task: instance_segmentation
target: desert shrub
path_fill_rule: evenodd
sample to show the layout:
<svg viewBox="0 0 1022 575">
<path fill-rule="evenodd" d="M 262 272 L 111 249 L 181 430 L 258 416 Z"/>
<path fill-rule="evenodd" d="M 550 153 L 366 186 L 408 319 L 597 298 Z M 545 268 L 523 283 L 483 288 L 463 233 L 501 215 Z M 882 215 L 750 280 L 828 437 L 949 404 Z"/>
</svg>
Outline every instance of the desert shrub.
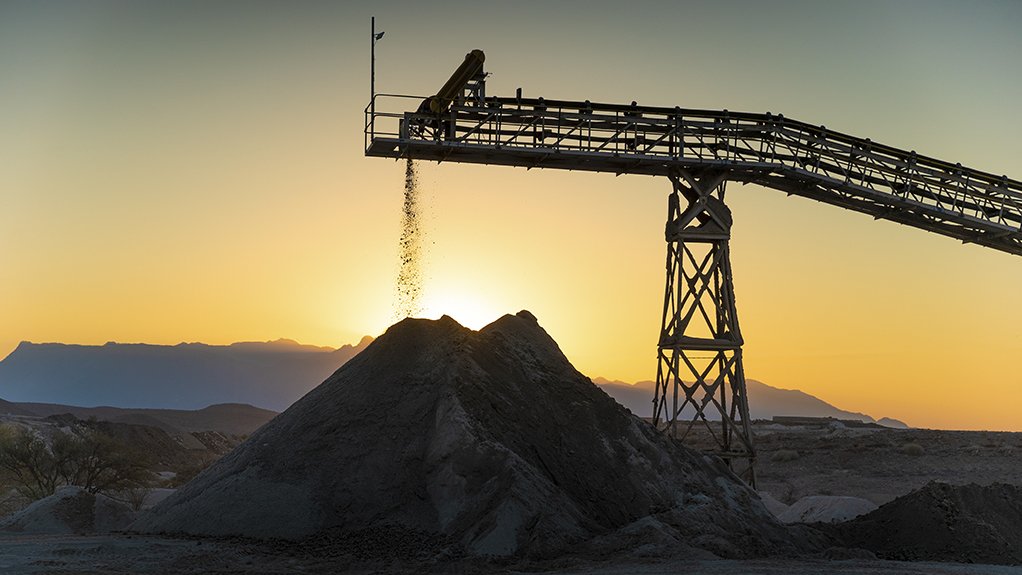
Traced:
<svg viewBox="0 0 1022 575">
<path fill-rule="evenodd" d="M 149 457 L 114 437 L 92 430 L 88 430 L 79 435 L 60 433 L 54 437 L 51 448 L 62 463 L 62 477 L 67 484 L 79 486 L 92 493 L 117 491 L 147 485 L 151 477 L 149 469 Z"/>
<path fill-rule="evenodd" d="M 195 461 L 188 465 L 182 466 L 175 470 L 175 475 L 164 482 L 164 485 L 169 488 L 177 488 L 192 480 L 196 476 L 212 464 L 216 459 L 211 457 L 207 457 Z"/>
<path fill-rule="evenodd" d="M 14 488 L 26 498 L 34 500 L 49 496 L 59 487 L 65 485 L 76 485 L 91 493 L 107 493 L 148 484 L 151 474 L 148 468 L 148 457 L 110 436 L 91 430 L 74 433 L 56 431 L 49 441 L 27 429 L 17 429 L 0 432 L 0 470 L 10 478 Z"/>
<path fill-rule="evenodd" d="M 781 449 L 774 452 L 771 456 L 771 461 L 776 462 L 786 462 L 795 460 L 799 458 L 800 456 L 796 450 Z"/>
<path fill-rule="evenodd" d="M 18 493 L 31 500 L 35 500 L 52 494 L 60 483 L 60 476 L 58 463 L 45 441 L 27 430 L 6 428 L 0 436 L 0 467 L 11 480 L 12 484 Z"/>
<path fill-rule="evenodd" d="M 153 492 L 153 488 L 147 485 L 138 485 L 106 494 L 112 498 L 126 504 L 134 511 L 140 511 L 149 495 Z"/>
<path fill-rule="evenodd" d="M 913 456 L 919 456 L 923 455 L 925 451 L 923 447 L 916 443 L 909 443 L 902 445 L 900 450 L 902 454 Z"/>
</svg>

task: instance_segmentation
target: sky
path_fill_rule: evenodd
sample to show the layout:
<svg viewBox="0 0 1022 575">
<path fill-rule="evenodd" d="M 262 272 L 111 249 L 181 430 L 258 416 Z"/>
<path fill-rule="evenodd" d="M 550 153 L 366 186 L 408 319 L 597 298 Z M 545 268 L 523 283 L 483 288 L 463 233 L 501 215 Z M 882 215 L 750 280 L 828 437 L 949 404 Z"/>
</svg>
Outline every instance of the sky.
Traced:
<svg viewBox="0 0 1022 575">
<path fill-rule="evenodd" d="M 363 112 L 369 100 L 370 15 L 385 34 L 377 45 L 377 91 L 425 96 L 435 92 L 471 48 L 485 50 L 488 94 L 554 98 L 774 113 L 989 172 L 1022 179 L 1022 33 L 1022 4 L 1013 1 L 697 2 L 177 2 L 3 2 L 0 14 L 0 358 L 22 341 L 82 343 L 200 341 L 213 344 L 283 338 L 333 347 L 382 333 L 393 321 L 404 166 L 398 161 L 364 157 Z M 727 197 L 735 219 L 731 249 L 747 376 L 778 387 L 802 389 L 844 409 L 897 418 L 927 428 L 1022 430 L 1022 307 L 1013 299 L 1022 283 L 1021 258 L 759 187 L 731 185 Z M 419 165 L 425 236 L 424 317 L 447 313 L 473 329 L 520 308 L 532 311 L 580 372 L 634 382 L 654 378 L 664 278 L 663 226 L 670 184 L 663 179 L 443 163 Z"/>
</svg>

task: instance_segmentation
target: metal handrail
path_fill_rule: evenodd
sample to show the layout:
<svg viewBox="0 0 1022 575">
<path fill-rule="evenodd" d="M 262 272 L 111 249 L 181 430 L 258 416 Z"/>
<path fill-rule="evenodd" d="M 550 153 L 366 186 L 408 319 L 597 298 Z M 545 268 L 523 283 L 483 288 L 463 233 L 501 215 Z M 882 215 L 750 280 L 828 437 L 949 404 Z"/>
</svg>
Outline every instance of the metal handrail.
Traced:
<svg viewBox="0 0 1022 575">
<path fill-rule="evenodd" d="M 458 102 L 443 114 L 389 111 L 370 113 L 373 103 L 366 107 L 366 151 L 367 155 L 408 156 L 442 160 L 661 175 L 680 169 L 727 169 L 728 179 L 767 186 L 995 248 L 1022 255 L 1022 182 L 966 167 L 787 118 L 782 115 L 537 99 L 489 98 L 482 102 Z M 392 94 L 378 94 L 387 104 L 423 97 Z M 390 145 L 373 148 L 376 141 Z"/>
<path fill-rule="evenodd" d="M 386 112 L 376 108 L 377 102 L 381 99 L 387 100 L 394 99 L 422 101 L 425 97 L 411 95 L 383 93 L 376 93 L 364 109 L 365 122 L 364 129 L 364 144 L 367 151 L 371 142 L 378 135 L 385 136 L 383 135 L 395 136 L 399 135 L 399 131 L 389 132 L 376 131 L 376 118 L 395 119 L 400 119 L 404 117 L 406 113 L 404 110 L 397 112 Z"/>
</svg>

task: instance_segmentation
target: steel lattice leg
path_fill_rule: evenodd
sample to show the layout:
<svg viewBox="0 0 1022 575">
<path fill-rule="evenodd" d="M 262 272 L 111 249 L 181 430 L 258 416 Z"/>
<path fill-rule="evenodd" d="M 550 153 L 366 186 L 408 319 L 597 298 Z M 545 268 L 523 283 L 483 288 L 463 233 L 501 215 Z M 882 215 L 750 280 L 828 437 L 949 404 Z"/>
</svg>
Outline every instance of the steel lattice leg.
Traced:
<svg viewBox="0 0 1022 575">
<path fill-rule="evenodd" d="M 729 253 L 731 214 L 723 202 L 725 180 L 723 172 L 680 172 L 671 178 L 674 188 L 669 198 L 669 212 L 665 235 L 667 243 L 667 273 L 654 405 L 654 424 L 680 441 L 690 440 L 695 429 L 711 438 L 709 451 L 723 458 L 730 468 L 755 487 L 754 455 L 741 347 L 743 343 L 737 317 Z"/>
</svg>

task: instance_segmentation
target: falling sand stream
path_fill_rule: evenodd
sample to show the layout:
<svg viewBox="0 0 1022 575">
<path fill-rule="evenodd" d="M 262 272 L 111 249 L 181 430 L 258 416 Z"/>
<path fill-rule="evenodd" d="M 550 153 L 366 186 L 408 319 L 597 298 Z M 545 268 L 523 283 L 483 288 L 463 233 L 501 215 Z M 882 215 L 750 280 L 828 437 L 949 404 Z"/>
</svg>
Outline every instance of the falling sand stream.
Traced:
<svg viewBox="0 0 1022 575">
<path fill-rule="evenodd" d="M 401 231 L 399 242 L 399 251 L 400 265 L 397 279 L 394 315 L 396 320 L 415 316 L 421 312 L 420 298 L 422 290 L 422 244 L 416 170 L 412 158 L 407 158 Z"/>
</svg>

